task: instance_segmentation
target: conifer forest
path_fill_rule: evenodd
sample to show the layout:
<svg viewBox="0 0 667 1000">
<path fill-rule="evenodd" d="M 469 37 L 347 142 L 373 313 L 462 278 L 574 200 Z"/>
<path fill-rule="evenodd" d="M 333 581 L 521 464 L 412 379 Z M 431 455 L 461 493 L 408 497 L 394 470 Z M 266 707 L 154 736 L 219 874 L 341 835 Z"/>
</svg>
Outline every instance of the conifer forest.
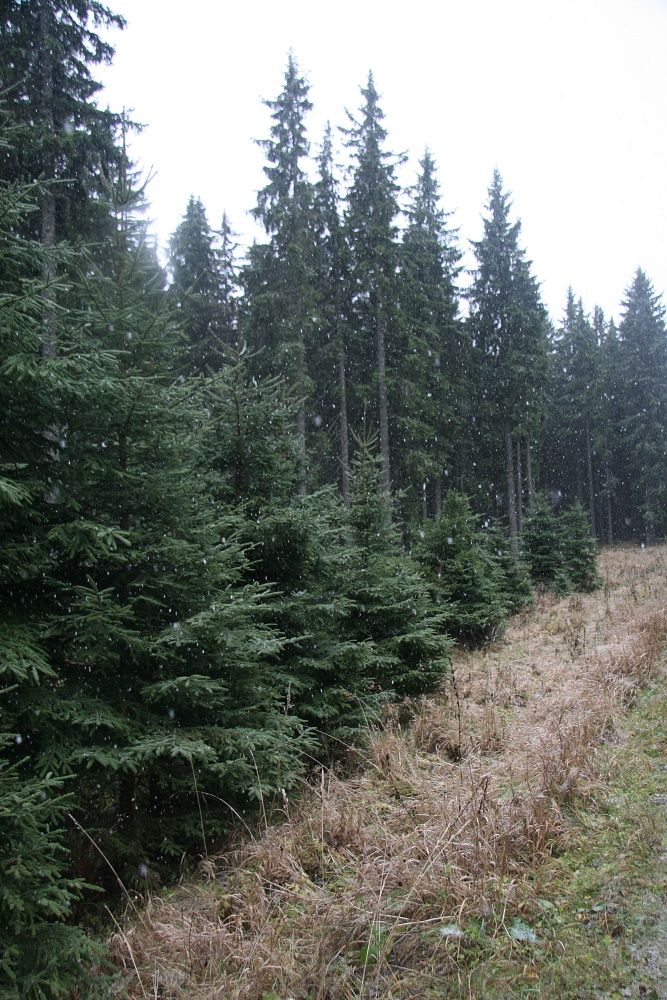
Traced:
<svg viewBox="0 0 667 1000">
<path fill-rule="evenodd" d="M 126 893 L 168 885 L 271 803 L 294 794 L 320 765 L 340 762 L 391 702 L 411 704 L 447 680 L 454 650 L 484 647 L 545 590 L 560 596 L 595 592 L 603 583 L 597 564 L 599 547 L 620 543 L 653 546 L 667 535 L 667 337 L 661 296 L 641 267 L 628 276 L 622 312 L 615 318 L 564 288 L 562 315 L 549 316 L 512 205 L 508 182 L 497 169 L 490 178 L 472 275 L 462 269 L 467 236 L 453 228 L 439 185 L 437 163 L 426 148 L 412 187 L 398 186 L 399 157 L 385 128 L 379 79 L 361 80 L 357 108 L 321 135 L 309 135 L 310 87 L 294 55 L 287 57 L 281 90 L 265 99 L 264 186 L 247 199 L 264 237 L 240 247 L 232 219 L 212 220 L 194 193 L 161 259 L 145 219 L 150 187 L 127 151 L 136 126 L 126 114 L 101 108 L 97 71 L 114 56 L 109 39 L 124 21 L 97 0 L 7 0 L 0 11 L 0 999 L 107 996 L 105 973 L 88 980 L 86 968 L 105 969 L 103 940 Z"/>
</svg>

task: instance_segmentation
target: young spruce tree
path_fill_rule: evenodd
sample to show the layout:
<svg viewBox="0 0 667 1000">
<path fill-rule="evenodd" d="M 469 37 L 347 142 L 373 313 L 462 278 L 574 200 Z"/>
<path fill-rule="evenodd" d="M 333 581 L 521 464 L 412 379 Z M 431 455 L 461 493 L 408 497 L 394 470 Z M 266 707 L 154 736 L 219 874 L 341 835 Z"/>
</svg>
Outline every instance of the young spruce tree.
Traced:
<svg viewBox="0 0 667 1000">
<path fill-rule="evenodd" d="M 423 531 L 423 542 L 418 547 L 419 558 L 428 573 L 436 600 L 444 607 L 443 615 L 449 634 L 468 644 L 477 645 L 494 636 L 506 617 L 505 584 L 500 567 L 489 551 L 485 537 L 478 527 L 467 497 L 451 490 L 446 497 L 441 514 L 435 520 L 425 523 Z"/>
<path fill-rule="evenodd" d="M 199 384 L 177 376 L 185 346 L 165 302 L 161 274 L 135 212 L 140 196 L 125 168 L 109 182 L 108 198 L 115 229 L 104 268 L 84 260 L 80 273 L 87 303 L 78 317 L 71 315 L 58 354 L 64 367 L 69 351 L 88 351 L 97 367 L 79 367 L 76 397 L 62 405 L 61 460 L 52 464 L 53 510 L 47 535 L 50 559 L 43 583 L 51 599 L 41 644 L 55 679 L 21 707 L 19 722 L 40 771 L 76 777 L 78 821 L 122 874 L 135 877 L 186 851 L 203 850 L 231 821 L 229 803 L 239 810 L 252 798 L 290 783 L 300 766 L 297 723 L 282 712 L 281 687 L 273 670 L 284 640 L 267 619 L 264 589 L 246 582 L 247 553 L 240 541 L 236 510 L 215 506 L 197 464 L 204 411 Z M 82 833 L 76 844 L 83 870 L 95 872 L 99 862 Z"/>
<path fill-rule="evenodd" d="M 76 805 L 74 785 L 65 796 L 62 781 L 52 774 L 41 774 L 31 733 L 34 709 L 58 679 L 49 659 L 44 624 L 50 606 L 44 583 L 53 561 L 48 527 L 52 515 L 53 471 L 57 461 L 52 442 L 40 430 L 54 425 L 59 400 L 70 394 L 79 371 L 75 358 L 42 357 L 45 333 L 42 317 L 44 274 L 65 264 L 63 253 L 16 235 L 30 228 L 28 216 L 38 213 L 38 188 L 0 181 L 0 411 L 0 598 L 0 844 L 0 999 L 63 996 L 82 983 L 83 968 L 96 952 L 82 931 L 70 924 L 72 906 L 80 899 L 85 883 L 72 875 L 65 828 L 71 825 L 66 813 Z M 3 123 L 0 152 L 6 151 L 11 134 Z"/>
</svg>

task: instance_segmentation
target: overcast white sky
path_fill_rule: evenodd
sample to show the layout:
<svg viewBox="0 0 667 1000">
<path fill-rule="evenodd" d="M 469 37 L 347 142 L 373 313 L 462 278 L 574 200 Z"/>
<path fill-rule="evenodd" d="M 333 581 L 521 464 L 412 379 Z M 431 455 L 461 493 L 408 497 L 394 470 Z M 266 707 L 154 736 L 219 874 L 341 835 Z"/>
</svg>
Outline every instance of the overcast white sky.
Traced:
<svg viewBox="0 0 667 1000">
<path fill-rule="evenodd" d="M 326 121 L 346 124 L 345 108 L 356 111 L 360 102 L 359 88 L 371 67 L 382 98 L 391 149 L 410 154 L 400 180 L 411 184 L 425 144 L 438 162 L 444 209 L 453 210 L 463 245 L 481 235 L 481 218 L 494 165 L 499 167 L 523 225 L 523 242 L 554 320 L 560 320 L 569 283 L 590 311 L 596 303 L 618 319 L 622 296 L 637 266 L 645 268 L 659 293 L 667 289 L 667 0 L 415 0 L 400 4 L 379 0 L 234 0 L 108 0 L 113 9 L 127 17 L 128 29 L 113 36 L 117 51 L 113 65 L 102 74 L 107 89 L 100 99 L 115 109 L 127 107 L 148 127 L 131 145 L 134 157 L 157 172 L 149 191 L 154 228 L 163 247 L 182 216 L 190 193 L 202 197 L 212 226 L 219 225 L 223 209 L 246 244 L 255 232 L 248 213 L 263 182 L 263 153 L 252 140 L 268 136 L 269 116 L 260 99 L 278 95 L 290 47 L 310 85 L 314 109 L 307 124 L 315 153 Z"/>
</svg>

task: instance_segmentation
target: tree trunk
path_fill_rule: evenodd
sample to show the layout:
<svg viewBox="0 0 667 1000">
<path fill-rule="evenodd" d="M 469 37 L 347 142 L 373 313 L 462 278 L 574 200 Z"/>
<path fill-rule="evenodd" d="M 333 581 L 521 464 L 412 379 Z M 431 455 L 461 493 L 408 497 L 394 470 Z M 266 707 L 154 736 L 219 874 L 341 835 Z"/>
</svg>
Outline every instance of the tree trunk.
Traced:
<svg viewBox="0 0 667 1000">
<path fill-rule="evenodd" d="M 611 496 L 611 477 L 609 463 L 606 461 L 605 466 L 606 502 L 607 524 L 607 538 L 608 544 L 612 544 L 614 539 L 613 532 L 612 497 Z"/>
<path fill-rule="evenodd" d="M 434 513 L 437 518 L 440 515 L 442 510 L 442 477 L 438 476 L 435 481 L 434 492 Z"/>
<path fill-rule="evenodd" d="M 380 431 L 380 442 L 384 491 L 389 494 L 391 486 L 388 416 L 388 403 L 386 377 L 386 349 L 384 319 L 381 301 L 378 301 L 376 316 L 376 339 L 378 382 L 379 419 Z"/>
<path fill-rule="evenodd" d="M 54 129 L 53 104 L 53 58 L 50 27 L 51 12 L 49 3 L 43 3 L 40 13 L 39 28 L 40 91 L 39 123 L 45 134 L 52 133 Z M 56 336 L 54 326 L 55 302 L 55 264 L 51 256 L 47 255 L 43 270 L 44 287 L 42 316 L 44 335 L 42 352 L 45 357 L 53 357 L 56 353 Z M 45 248 L 53 248 L 56 244 L 56 209 L 55 196 L 51 187 L 40 192 L 39 202 L 40 210 L 40 241 Z M 46 181 L 51 182 L 54 178 L 54 167 L 51 156 L 47 154 L 42 161 L 42 174 Z"/>
<path fill-rule="evenodd" d="M 513 447 L 511 430 L 508 425 L 505 429 L 506 466 L 507 484 L 507 501 L 510 541 L 513 551 L 516 552 L 518 547 L 517 542 L 516 492 L 515 492 Z"/>
<path fill-rule="evenodd" d="M 299 496 L 306 496 L 307 491 L 306 486 L 306 428 L 305 405 L 300 403 L 297 413 L 297 437 L 298 459 L 299 466 L 298 475 L 298 492 Z"/>
<path fill-rule="evenodd" d="M 589 504 L 591 535 L 596 538 L 595 499 L 593 475 L 592 450 L 592 446 L 589 421 L 586 421 L 586 447 L 587 469 L 588 482 Z"/>
<path fill-rule="evenodd" d="M 516 440 L 516 486 L 517 508 L 517 523 L 518 533 L 522 535 L 523 529 L 523 481 L 521 451 L 521 437 Z"/>
<path fill-rule="evenodd" d="M 341 341 L 339 356 L 339 389 L 340 411 L 340 444 L 341 466 L 341 482 L 343 503 L 348 508 L 350 503 L 350 481 L 348 424 L 346 380 L 346 360 L 344 343 Z"/>
<path fill-rule="evenodd" d="M 422 485 L 422 515 L 424 520 L 426 520 L 428 516 L 427 486 L 425 482 Z"/>
<path fill-rule="evenodd" d="M 534 483 L 532 469 L 532 451 L 530 439 L 527 439 L 526 444 L 526 471 L 529 508 L 534 507 L 535 498 Z"/>
</svg>

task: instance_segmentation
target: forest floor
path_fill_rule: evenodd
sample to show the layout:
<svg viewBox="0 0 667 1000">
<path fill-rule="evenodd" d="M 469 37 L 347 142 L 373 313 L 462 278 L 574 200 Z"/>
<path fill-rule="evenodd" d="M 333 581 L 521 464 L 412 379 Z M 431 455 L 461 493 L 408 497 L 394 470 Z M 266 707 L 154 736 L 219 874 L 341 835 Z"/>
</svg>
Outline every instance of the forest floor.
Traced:
<svg viewBox="0 0 667 1000">
<path fill-rule="evenodd" d="M 131 913 L 110 942 L 119 975 L 116 996 L 170 1000 L 427 1000 L 537 997 L 600 1000 L 667 998 L 665 883 L 667 860 L 667 549 L 616 547 L 601 553 L 602 589 L 591 595 L 563 598 L 541 595 L 535 607 L 511 622 L 503 637 L 482 651 L 455 653 L 453 677 L 438 695 L 390 713 L 368 739 L 356 771 L 321 771 L 295 803 L 287 802 L 254 831 L 245 831 L 222 855 L 204 859 L 199 876 L 151 898 Z"/>
</svg>

